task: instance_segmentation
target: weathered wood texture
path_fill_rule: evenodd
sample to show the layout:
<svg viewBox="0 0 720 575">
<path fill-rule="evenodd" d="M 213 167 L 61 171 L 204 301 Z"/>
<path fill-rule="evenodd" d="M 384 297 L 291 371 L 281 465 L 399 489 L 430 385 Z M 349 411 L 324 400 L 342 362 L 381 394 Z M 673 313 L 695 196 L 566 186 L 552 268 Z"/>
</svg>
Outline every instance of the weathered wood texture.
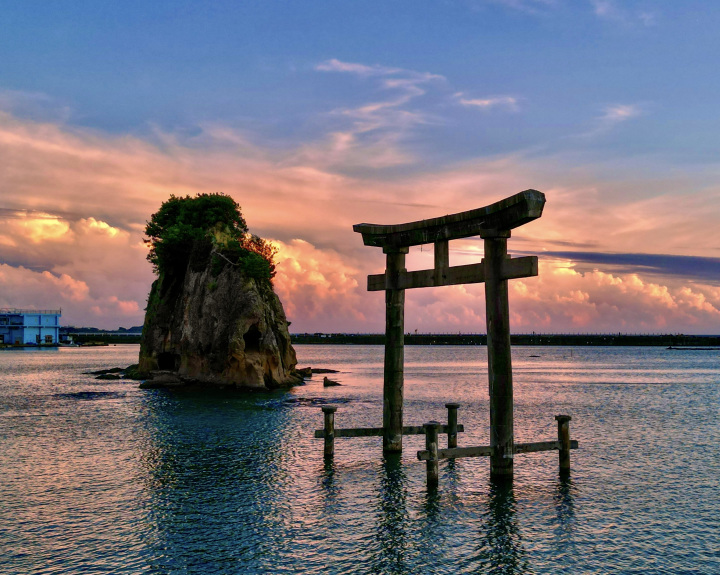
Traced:
<svg viewBox="0 0 720 575">
<path fill-rule="evenodd" d="M 429 455 L 426 464 L 427 484 L 428 488 L 436 488 L 439 482 L 438 447 L 438 429 L 442 426 L 437 422 L 430 422 L 425 424 L 426 450 Z"/>
<path fill-rule="evenodd" d="M 381 291 L 389 289 L 409 289 L 486 282 L 485 262 L 445 268 L 404 272 L 397 274 L 395 282 L 386 274 L 368 275 L 368 291 Z M 535 255 L 504 260 L 501 264 L 501 278 L 506 279 L 513 279 L 538 276 L 538 259 Z"/>
<path fill-rule="evenodd" d="M 428 271 L 431 271 L 433 275 L 433 285 L 448 285 L 446 283 L 450 265 L 449 262 L 449 241 L 443 241 L 435 242 L 434 247 L 434 269 Z M 368 278 L 368 291 L 374 291 L 370 289 L 370 275 Z"/>
<path fill-rule="evenodd" d="M 324 437 L 324 457 L 334 457 L 334 414 L 337 410 L 337 406 L 323 406 L 322 410 L 324 414 L 324 428 L 321 432 L 320 437 Z"/>
<path fill-rule="evenodd" d="M 571 443 L 569 429 L 569 423 L 572 417 L 568 415 L 558 415 L 554 417 L 558 423 L 558 441 L 561 445 L 559 455 L 559 470 L 561 474 L 568 474 L 570 471 L 570 455 Z"/>
<path fill-rule="evenodd" d="M 448 412 L 447 437 L 448 448 L 453 448 L 457 447 L 457 432 L 459 431 L 458 418 L 458 410 L 460 406 L 458 403 L 448 403 L 444 406 L 447 408 Z"/>
<path fill-rule="evenodd" d="M 383 449 L 387 452 L 402 452 L 404 365 L 404 312 L 405 292 L 401 289 L 391 289 L 386 291 L 386 332 L 384 366 L 383 411 L 383 424 L 384 432 Z M 396 284 L 398 275 L 405 272 L 405 255 L 410 248 L 401 248 L 396 250 L 386 250 L 387 258 L 386 266 L 387 274 Z"/>
<path fill-rule="evenodd" d="M 437 453 L 438 459 L 491 456 L 494 450 L 491 446 L 472 446 L 470 447 L 464 447 L 443 449 L 439 449 Z M 543 442 L 519 443 L 514 445 L 514 453 L 518 454 L 557 450 L 562 448 L 561 442 L 557 441 L 545 441 Z M 422 461 L 428 460 L 431 456 L 428 450 L 417 451 L 417 458 Z M 578 449 L 579 445 L 577 441 L 571 440 L 569 443 L 569 449 Z"/>
<path fill-rule="evenodd" d="M 334 429 L 334 438 L 345 437 L 378 437 L 384 435 L 384 430 L 381 426 L 376 428 L 356 428 Z M 425 434 L 424 426 L 404 426 L 402 430 L 402 435 L 421 435 Z M 447 425 L 442 425 L 437 432 L 441 434 L 449 434 L 451 431 L 451 426 Z M 314 434 L 315 438 L 321 438 L 325 437 L 324 430 L 315 430 Z M 456 432 L 464 432 L 464 425 L 458 424 Z"/>
<path fill-rule="evenodd" d="M 397 247 L 427 244 L 479 235 L 486 230 L 509 230 L 520 226 L 541 216 L 545 200 L 544 194 L 535 190 L 527 190 L 488 206 L 464 212 L 409 223 L 393 225 L 385 225 L 362 223 L 353 226 L 354 231 L 362 234 L 364 245 L 380 247 Z"/>
<path fill-rule="evenodd" d="M 513 420 L 513 390 L 511 356 L 508 293 L 507 280 L 503 278 L 502 269 L 507 257 L 507 237 L 500 237 L 507 234 L 484 234 L 485 268 L 486 281 L 485 286 L 490 410 L 490 444 L 493 449 L 491 457 L 491 476 L 511 478 L 513 474 L 513 445 L 514 441 Z"/>
<path fill-rule="evenodd" d="M 437 455 L 438 459 L 459 458 L 467 457 L 490 456 L 492 452 L 492 448 L 489 446 L 473 446 L 471 447 L 458 447 L 438 450 Z M 431 456 L 430 452 L 427 450 L 417 452 L 417 458 L 420 460 L 428 460 Z"/>
</svg>

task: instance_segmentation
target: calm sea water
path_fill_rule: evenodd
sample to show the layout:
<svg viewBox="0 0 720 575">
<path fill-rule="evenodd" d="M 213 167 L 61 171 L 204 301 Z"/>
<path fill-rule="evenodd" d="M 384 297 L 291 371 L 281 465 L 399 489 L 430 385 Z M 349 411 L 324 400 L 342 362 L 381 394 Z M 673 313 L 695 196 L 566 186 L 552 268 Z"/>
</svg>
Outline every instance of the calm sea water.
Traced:
<svg viewBox="0 0 720 575">
<path fill-rule="evenodd" d="M 323 462 L 321 440 L 313 439 L 313 430 L 322 426 L 321 403 L 338 403 L 337 426 L 381 426 L 382 346 L 296 346 L 301 365 L 339 369 L 340 388 L 322 388 L 322 375 L 291 391 L 259 395 L 204 395 L 139 389 L 134 381 L 97 381 L 82 371 L 132 364 L 137 358 L 138 346 L 0 351 L 0 572 L 4 574 L 114 573 L 216 573 L 461 574 L 466 573 L 719 574 L 720 566 L 720 351 L 672 351 L 656 348 L 514 348 L 516 441 L 553 440 L 556 435 L 555 413 L 571 413 L 571 436 L 581 444 L 573 453 L 571 479 L 558 478 L 556 452 L 516 456 L 513 487 L 492 485 L 486 457 L 442 462 L 438 493 L 426 491 L 424 464 L 414 458 L 424 438 L 406 437 L 403 457 L 383 460 L 380 438 L 337 439 L 334 462 Z M 488 403 L 485 347 L 407 347 L 405 424 L 446 419 L 445 401 L 460 402 L 461 446 L 488 443 Z"/>
</svg>

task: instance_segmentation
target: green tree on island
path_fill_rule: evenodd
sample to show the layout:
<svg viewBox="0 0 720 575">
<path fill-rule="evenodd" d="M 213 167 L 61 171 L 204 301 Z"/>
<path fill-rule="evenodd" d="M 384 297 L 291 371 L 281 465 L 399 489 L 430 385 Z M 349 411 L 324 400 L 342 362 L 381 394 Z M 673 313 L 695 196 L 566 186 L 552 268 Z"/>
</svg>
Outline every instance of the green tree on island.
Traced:
<svg viewBox="0 0 720 575">
<path fill-rule="evenodd" d="M 204 194 L 181 197 L 171 195 L 151 217 L 145 228 L 146 242 L 151 246 L 147 258 L 158 275 L 171 274 L 182 275 L 189 264 L 203 266 L 211 257 L 213 273 L 217 276 L 226 265 L 237 266 L 251 278 L 270 281 L 275 275 L 274 257 L 278 250 L 264 239 L 250 233 L 240 207 L 234 199 L 221 193 Z"/>
</svg>

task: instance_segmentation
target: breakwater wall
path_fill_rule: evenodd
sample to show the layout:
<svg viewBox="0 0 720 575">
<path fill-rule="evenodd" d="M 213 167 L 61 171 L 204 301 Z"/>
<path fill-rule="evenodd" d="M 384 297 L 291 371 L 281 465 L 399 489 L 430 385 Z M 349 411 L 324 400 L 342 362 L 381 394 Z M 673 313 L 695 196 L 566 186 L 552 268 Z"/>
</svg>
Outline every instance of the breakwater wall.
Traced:
<svg viewBox="0 0 720 575">
<path fill-rule="evenodd" d="M 720 335 L 647 334 L 511 334 L 511 344 L 516 345 L 564 346 L 649 346 L 682 347 L 720 347 Z M 293 344 L 336 344 L 383 345 L 385 341 L 384 334 L 305 333 L 291 334 Z M 404 345 L 487 345 L 487 334 L 404 334 Z"/>
<path fill-rule="evenodd" d="M 720 335 L 644 334 L 515 334 L 510 336 L 512 345 L 568 346 L 649 346 L 682 347 L 720 347 Z M 291 334 L 292 344 L 384 345 L 384 334 L 307 333 Z M 405 345 L 487 345 L 487 336 L 483 334 L 405 334 Z M 140 343 L 140 334 L 101 333 L 73 334 L 75 343 L 84 343 L 99 342 L 115 344 Z"/>
</svg>

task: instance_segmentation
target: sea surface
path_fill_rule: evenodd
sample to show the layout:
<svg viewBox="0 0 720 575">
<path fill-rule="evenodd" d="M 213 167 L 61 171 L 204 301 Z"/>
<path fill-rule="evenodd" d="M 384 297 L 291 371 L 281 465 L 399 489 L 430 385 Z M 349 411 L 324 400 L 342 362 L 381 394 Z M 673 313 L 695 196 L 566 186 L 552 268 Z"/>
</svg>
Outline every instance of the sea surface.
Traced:
<svg viewBox="0 0 720 575">
<path fill-rule="evenodd" d="M 423 436 L 405 437 L 402 457 L 383 458 L 380 438 L 337 439 L 335 460 L 326 462 L 313 431 L 322 427 L 321 404 L 337 404 L 336 426 L 381 426 L 383 348 L 379 346 L 296 346 L 300 365 L 337 369 L 340 387 L 324 388 L 317 374 L 305 386 L 270 394 L 209 394 L 140 390 L 136 381 L 102 381 L 82 372 L 135 363 L 139 346 L 0 351 L 0 574 L 463 574 L 720 574 L 720 351 L 674 351 L 661 348 L 514 347 L 513 356 L 515 387 L 515 435 L 518 442 L 556 439 L 555 414 L 571 414 L 570 432 L 581 448 L 573 451 L 570 479 L 559 478 L 557 452 L 517 455 L 512 486 L 491 483 L 487 457 L 441 461 L 438 492 L 426 490 L 424 463 L 416 460 L 416 451 L 425 447 Z M 459 402 L 460 446 L 488 444 L 487 348 L 468 346 L 406 347 L 405 423 L 409 426 L 446 418 L 445 402 Z"/>
</svg>

